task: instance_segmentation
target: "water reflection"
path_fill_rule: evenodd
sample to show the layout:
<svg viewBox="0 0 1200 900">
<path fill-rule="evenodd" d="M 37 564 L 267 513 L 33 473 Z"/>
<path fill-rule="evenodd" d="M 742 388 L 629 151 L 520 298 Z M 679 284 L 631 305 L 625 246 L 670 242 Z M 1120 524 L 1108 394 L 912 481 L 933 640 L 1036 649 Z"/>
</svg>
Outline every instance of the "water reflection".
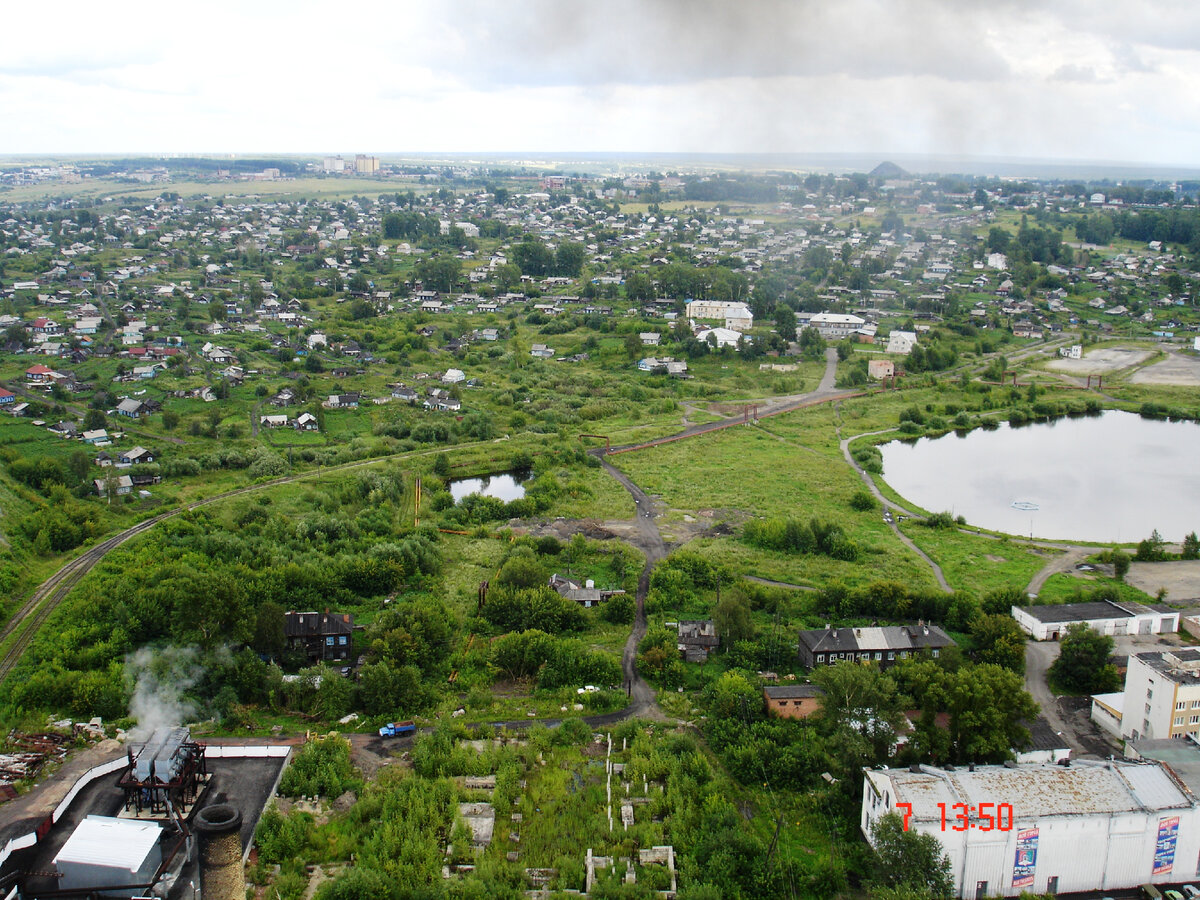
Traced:
<svg viewBox="0 0 1200 900">
<path fill-rule="evenodd" d="M 528 479 L 527 473 L 508 472 L 475 478 L 452 479 L 448 486 L 453 499 L 456 503 L 469 494 L 476 493 L 500 499 L 506 502 L 525 497 L 525 487 L 520 483 Z"/>
<path fill-rule="evenodd" d="M 1133 413 L 1110 411 L 1101 416 L 1063 419 L 1013 428 L 1006 423 L 995 429 L 977 429 L 967 434 L 891 442 L 881 446 L 886 481 L 901 495 L 927 510 L 965 516 L 969 524 L 1007 533 L 1055 539 L 1132 543 L 1148 536 L 1155 527 L 1168 541 L 1180 541 L 1185 534 L 1200 527 L 1200 424 L 1144 419 Z M 1037 511 L 1013 508 L 1013 502 L 1036 503 Z"/>
</svg>

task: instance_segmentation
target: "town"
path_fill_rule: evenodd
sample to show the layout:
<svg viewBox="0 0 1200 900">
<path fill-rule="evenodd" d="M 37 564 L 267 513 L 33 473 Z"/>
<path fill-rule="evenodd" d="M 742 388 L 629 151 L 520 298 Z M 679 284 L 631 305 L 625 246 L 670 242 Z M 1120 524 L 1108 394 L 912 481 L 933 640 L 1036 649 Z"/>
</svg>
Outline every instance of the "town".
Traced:
<svg viewBox="0 0 1200 900">
<path fill-rule="evenodd" d="M 0 169 L 0 588 L 3 592 L 0 888 L 30 899 L 112 887 L 117 896 L 310 897 L 967 897 L 1184 891 L 1200 848 L 1200 652 L 1200 547 L 1195 527 L 1096 540 L 999 528 L 949 509 L 925 508 L 890 484 L 889 443 L 1120 420 L 1193 430 L 1200 419 L 1200 181 L 913 174 L 888 161 L 865 173 L 615 162 L 595 166 L 446 162 L 346 154 L 304 158 L 78 160 Z M 1193 514 L 1194 479 L 1179 478 L 1176 505 Z"/>
</svg>

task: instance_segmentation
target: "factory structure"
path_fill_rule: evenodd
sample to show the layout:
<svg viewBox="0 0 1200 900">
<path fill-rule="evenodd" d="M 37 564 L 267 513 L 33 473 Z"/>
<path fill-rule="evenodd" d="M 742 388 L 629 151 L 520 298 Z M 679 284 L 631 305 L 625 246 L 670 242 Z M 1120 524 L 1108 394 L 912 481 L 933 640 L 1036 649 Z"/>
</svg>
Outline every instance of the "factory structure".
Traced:
<svg viewBox="0 0 1200 900">
<path fill-rule="evenodd" d="M 171 900 L 244 900 L 243 866 L 253 832 L 266 802 L 274 794 L 292 748 L 260 745 L 209 746 L 194 740 L 186 727 L 156 729 L 146 740 L 130 743 L 124 753 L 82 774 L 49 816 L 26 820 L 31 827 L 27 834 L 9 825 L 0 832 L 0 896 L 7 900 L 47 900 L 58 897 L 167 898 Z"/>
<path fill-rule="evenodd" d="M 139 815 L 147 812 L 153 816 L 172 817 L 194 803 L 207 777 L 204 746 L 191 740 L 190 731 L 185 727 L 156 729 L 148 741 L 129 745 L 128 754 L 128 767 L 117 782 L 124 792 L 124 809 Z"/>
<path fill-rule="evenodd" d="M 1098 760 L 1063 764 L 954 766 L 866 770 L 860 827 L 870 842 L 875 822 L 891 811 L 908 817 L 908 828 L 936 837 L 950 860 L 955 896 L 963 898 L 1016 896 L 1024 892 L 1050 894 L 1131 889 L 1146 884 L 1173 884 L 1197 878 L 1200 853 L 1200 810 L 1190 790 L 1164 765 L 1150 761 Z"/>
</svg>

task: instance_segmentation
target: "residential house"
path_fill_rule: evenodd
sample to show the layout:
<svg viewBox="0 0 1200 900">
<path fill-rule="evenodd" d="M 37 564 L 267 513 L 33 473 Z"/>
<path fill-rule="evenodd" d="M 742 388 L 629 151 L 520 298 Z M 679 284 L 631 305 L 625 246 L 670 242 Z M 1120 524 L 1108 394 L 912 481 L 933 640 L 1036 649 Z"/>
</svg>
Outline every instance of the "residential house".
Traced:
<svg viewBox="0 0 1200 900">
<path fill-rule="evenodd" d="M 329 399 L 322 404 L 324 407 L 333 409 L 340 408 L 357 408 L 361 400 L 361 394 L 358 392 L 348 392 L 338 395 L 330 395 Z"/>
<path fill-rule="evenodd" d="M 447 391 L 437 388 L 429 389 L 429 395 L 423 404 L 424 408 L 432 410 L 454 412 L 461 409 L 461 402 Z"/>
<path fill-rule="evenodd" d="M 0 405 L 5 405 L 15 403 L 16 397 L 12 392 L 4 389 L 0 389 Z"/>
<path fill-rule="evenodd" d="M 805 718 L 821 709 L 824 690 L 812 684 L 799 684 L 797 685 L 767 686 L 762 689 L 768 713 L 784 718 Z"/>
<path fill-rule="evenodd" d="M 285 638 L 290 648 L 304 651 L 310 662 L 345 662 L 351 659 L 353 620 L 351 614 L 288 611 L 285 615 L 284 628 Z"/>
<path fill-rule="evenodd" d="M 25 374 L 27 382 L 32 385 L 49 385 L 53 380 L 57 373 L 53 370 L 41 364 L 37 364 L 26 369 Z"/>
<path fill-rule="evenodd" d="M 131 476 L 127 475 L 120 475 L 113 479 L 115 486 L 115 493 L 117 496 L 128 495 L 133 489 L 133 481 Z M 106 497 L 108 489 L 106 483 L 106 479 L 96 479 L 93 481 L 94 489 L 99 497 Z"/>
<path fill-rule="evenodd" d="M 727 347 L 737 349 L 741 340 L 751 341 L 750 337 L 731 329 L 723 328 L 697 329 L 694 336 L 697 341 L 707 343 L 719 349 Z"/>
<path fill-rule="evenodd" d="M 271 428 L 286 427 L 289 422 L 288 416 L 284 414 L 278 414 L 276 415 L 264 415 L 260 416 L 260 426 Z"/>
<path fill-rule="evenodd" d="M 310 413 L 305 412 L 296 419 L 295 427 L 299 430 L 310 431 L 315 431 L 319 430 L 319 423 L 317 417 Z"/>
<path fill-rule="evenodd" d="M 129 450 L 119 453 L 117 460 L 119 465 L 124 466 L 152 463 L 155 458 L 154 452 L 140 446 L 137 446 Z"/>
<path fill-rule="evenodd" d="M 465 381 L 466 376 L 464 372 L 458 369 L 450 368 L 440 377 L 443 384 L 456 384 Z"/>
<path fill-rule="evenodd" d="M 279 407 L 286 407 L 295 401 L 295 392 L 290 388 L 285 387 L 281 390 L 273 397 L 268 401 L 272 406 Z"/>
<path fill-rule="evenodd" d="M 718 646 L 720 642 L 715 630 L 715 626 L 712 620 L 680 621 L 677 625 L 678 634 L 677 641 L 677 648 L 686 662 L 705 662 L 710 652 Z"/>
<path fill-rule="evenodd" d="M 99 429 L 95 430 L 86 430 L 82 433 L 81 438 L 84 443 L 97 446 L 106 445 L 111 443 L 108 433 L 105 429 Z"/>
<path fill-rule="evenodd" d="M 820 665 L 831 665 L 843 660 L 864 662 L 873 661 L 884 669 L 919 652 L 926 651 L 936 658 L 941 650 L 955 643 L 941 628 L 921 622 L 914 626 L 876 626 L 859 628 L 827 626 L 823 629 L 806 630 L 799 633 L 799 659 L 802 665 L 809 668 Z"/>
<path fill-rule="evenodd" d="M 874 359 L 868 361 L 868 376 L 873 379 L 878 380 L 882 380 L 895 376 L 895 363 L 891 360 Z"/>
<path fill-rule="evenodd" d="M 662 336 L 657 332 L 645 332 L 639 333 L 639 337 L 643 346 L 658 346 Z"/>
<path fill-rule="evenodd" d="M 886 352 L 891 354 L 908 355 L 917 344 L 917 336 L 915 332 L 901 331 L 898 330 L 890 332 Z"/>
<path fill-rule="evenodd" d="M 36 318 L 31 326 L 31 331 L 36 334 L 53 335 L 59 335 L 63 333 L 63 327 L 58 323 L 46 318 Z"/>
<path fill-rule="evenodd" d="M 125 398 L 116 406 L 116 413 L 123 416 L 136 419 L 148 413 L 145 403 L 142 401 L 130 398 Z"/>
<path fill-rule="evenodd" d="M 608 600 L 613 596 L 619 594 L 624 594 L 625 590 L 602 590 L 595 587 L 593 580 L 587 579 L 583 585 L 566 577 L 556 573 L 549 579 L 549 586 L 562 596 L 575 602 L 586 608 L 590 608 Z"/>
<path fill-rule="evenodd" d="M 542 343 L 536 343 L 531 345 L 530 356 L 535 358 L 546 359 L 554 358 L 555 350 Z"/>
<path fill-rule="evenodd" d="M 389 385 L 392 398 L 408 402 L 414 402 L 418 399 L 418 394 L 416 390 L 401 383 Z"/>
</svg>

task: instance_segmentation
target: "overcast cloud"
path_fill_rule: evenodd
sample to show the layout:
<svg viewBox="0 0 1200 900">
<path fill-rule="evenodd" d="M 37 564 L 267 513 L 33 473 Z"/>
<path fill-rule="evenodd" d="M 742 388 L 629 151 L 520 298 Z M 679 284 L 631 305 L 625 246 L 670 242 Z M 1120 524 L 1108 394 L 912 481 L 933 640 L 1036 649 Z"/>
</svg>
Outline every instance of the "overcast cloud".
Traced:
<svg viewBox="0 0 1200 900">
<path fill-rule="evenodd" d="M 310 2 L 68 3 L 20 5 L 5 11 L 6 46 L 0 58 L 0 153 L 181 152 L 482 152 L 486 151 L 843 152 L 957 154 L 1195 164 L 1200 162 L 1200 3 L 1176 1 L 996 0 L 609 0 L 390 0 L 337 4 Z"/>
</svg>

